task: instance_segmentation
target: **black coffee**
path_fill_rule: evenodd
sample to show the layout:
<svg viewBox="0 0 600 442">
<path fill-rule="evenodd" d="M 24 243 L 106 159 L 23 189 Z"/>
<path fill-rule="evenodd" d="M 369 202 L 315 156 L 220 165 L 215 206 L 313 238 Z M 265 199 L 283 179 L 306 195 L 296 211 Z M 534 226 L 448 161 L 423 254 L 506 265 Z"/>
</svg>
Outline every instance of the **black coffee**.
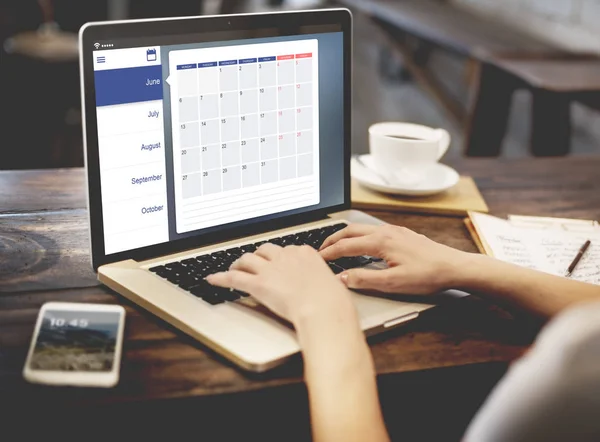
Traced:
<svg viewBox="0 0 600 442">
<path fill-rule="evenodd" d="M 424 141 L 424 139 L 407 136 L 393 135 L 384 135 L 391 138 L 393 138 L 405 140 L 420 141 Z"/>
</svg>

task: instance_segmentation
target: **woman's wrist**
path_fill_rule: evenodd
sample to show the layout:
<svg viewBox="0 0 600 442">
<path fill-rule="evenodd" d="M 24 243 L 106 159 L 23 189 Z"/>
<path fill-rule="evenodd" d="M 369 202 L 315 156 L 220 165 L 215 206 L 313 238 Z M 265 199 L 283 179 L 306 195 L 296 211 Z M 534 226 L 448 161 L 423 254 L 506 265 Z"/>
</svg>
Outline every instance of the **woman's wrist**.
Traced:
<svg viewBox="0 0 600 442">
<path fill-rule="evenodd" d="M 505 264 L 484 254 L 460 252 L 464 254 L 454 263 L 455 271 L 455 276 L 453 282 L 453 288 L 461 289 L 467 291 L 487 292 L 488 286 L 494 285 L 495 281 L 495 276 L 500 273 L 509 271 L 513 266 L 507 266 Z M 504 266 L 508 267 L 503 270 Z"/>
<path fill-rule="evenodd" d="M 349 290 L 340 283 L 339 290 L 333 290 L 328 294 L 323 297 L 320 293 L 318 299 L 309 300 L 312 294 L 303 296 L 304 302 L 293 310 L 290 320 L 298 333 L 305 331 L 309 332 L 316 328 L 326 327 L 334 321 L 350 321 L 356 317 L 356 311 Z"/>
<path fill-rule="evenodd" d="M 326 306 L 322 304 L 313 310 L 305 309 L 295 317 L 293 321 L 303 354 L 307 358 L 316 361 L 336 364 L 338 359 L 344 359 L 357 345 L 364 345 L 364 335 L 360 327 L 357 313 L 351 298 L 347 296 L 342 298 L 335 306 Z"/>
<path fill-rule="evenodd" d="M 490 260 L 488 256 L 477 253 L 462 252 L 461 250 L 455 257 L 450 264 L 447 270 L 448 274 L 447 278 L 448 282 L 447 287 L 464 290 L 472 290 L 477 289 L 478 282 L 486 271 Z"/>
</svg>

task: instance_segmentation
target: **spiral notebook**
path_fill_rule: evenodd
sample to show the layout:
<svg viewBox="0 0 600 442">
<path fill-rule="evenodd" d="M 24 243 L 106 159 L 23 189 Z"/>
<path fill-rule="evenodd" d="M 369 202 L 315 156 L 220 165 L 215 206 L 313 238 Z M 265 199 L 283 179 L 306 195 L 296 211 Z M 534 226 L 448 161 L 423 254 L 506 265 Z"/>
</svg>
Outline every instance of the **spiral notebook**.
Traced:
<svg viewBox="0 0 600 442">
<path fill-rule="evenodd" d="M 597 221 L 509 215 L 508 219 L 503 219 L 482 213 L 469 212 L 465 223 L 480 251 L 497 259 L 533 269 L 557 275 L 564 276 L 569 266 L 586 240 L 591 240 L 591 245 L 586 252 L 570 277 L 577 280 L 600 285 L 600 226 Z"/>
</svg>

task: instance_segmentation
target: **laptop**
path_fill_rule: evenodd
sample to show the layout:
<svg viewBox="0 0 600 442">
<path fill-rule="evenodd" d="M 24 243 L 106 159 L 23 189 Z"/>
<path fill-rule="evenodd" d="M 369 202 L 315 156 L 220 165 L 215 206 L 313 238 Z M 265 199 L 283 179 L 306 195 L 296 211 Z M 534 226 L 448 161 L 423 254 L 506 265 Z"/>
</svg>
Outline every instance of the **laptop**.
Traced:
<svg viewBox="0 0 600 442">
<path fill-rule="evenodd" d="M 246 370 L 262 372 L 278 365 L 300 351 L 293 329 L 245 294 L 212 286 L 203 278 L 208 274 L 227 269 L 233 261 L 268 241 L 282 246 L 305 243 L 317 249 L 328 236 L 351 223 L 383 224 L 380 220 L 350 208 L 352 17 L 348 9 L 91 23 L 80 30 L 80 57 L 92 264 L 103 284 L 198 340 Z M 403 302 L 353 293 L 362 328 L 368 335 L 390 329 L 415 318 L 431 305 Z M 385 263 L 370 257 L 350 257 L 329 264 L 333 274 L 354 267 L 385 268 Z"/>
</svg>

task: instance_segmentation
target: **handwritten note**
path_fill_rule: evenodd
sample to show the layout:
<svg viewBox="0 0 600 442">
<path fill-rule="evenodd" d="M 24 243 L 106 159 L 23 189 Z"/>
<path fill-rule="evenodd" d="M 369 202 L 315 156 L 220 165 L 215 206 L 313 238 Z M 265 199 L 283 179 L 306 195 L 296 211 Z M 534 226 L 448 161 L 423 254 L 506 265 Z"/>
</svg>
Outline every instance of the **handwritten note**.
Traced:
<svg viewBox="0 0 600 442">
<path fill-rule="evenodd" d="M 574 279 L 600 285 L 600 228 L 588 229 L 584 231 L 575 230 L 571 231 L 560 228 L 543 228 L 521 225 L 515 225 L 508 221 L 484 214 L 475 213 L 470 215 L 480 237 L 486 244 L 492 255 L 498 259 L 525 267 L 563 276 L 582 245 L 588 240 L 593 242 L 571 276 Z"/>
</svg>

